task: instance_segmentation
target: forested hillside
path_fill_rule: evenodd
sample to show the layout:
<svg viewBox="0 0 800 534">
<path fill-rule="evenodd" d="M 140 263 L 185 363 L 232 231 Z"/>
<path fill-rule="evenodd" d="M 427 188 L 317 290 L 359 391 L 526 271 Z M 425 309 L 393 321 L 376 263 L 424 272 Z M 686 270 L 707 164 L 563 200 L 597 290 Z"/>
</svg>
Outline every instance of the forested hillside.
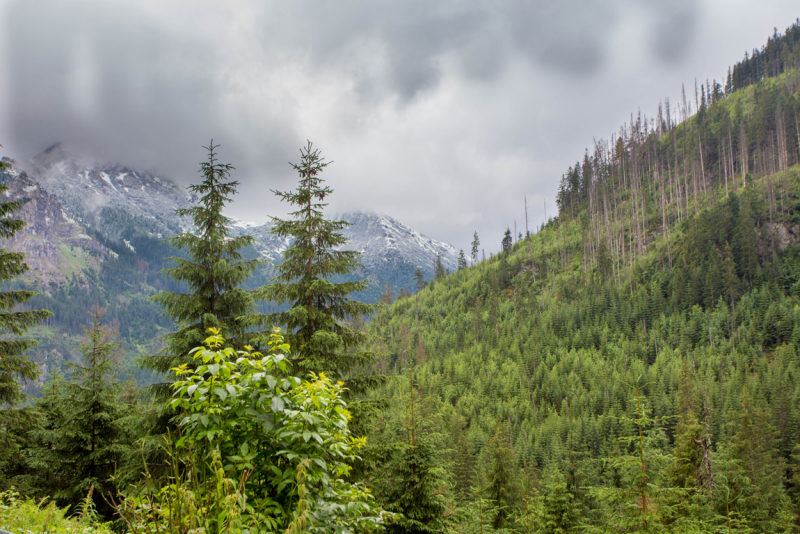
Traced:
<svg viewBox="0 0 800 534">
<path fill-rule="evenodd" d="M 798 504 L 797 468 L 800 432 L 800 164 L 800 26 L 793 25 L 784 37 L 776 34 L 764 49 L 733 68 L 725 92 L 717 81 L 701 83 L 675 107 L 666 100 L 652 119 L 637 114 L 609 140 L 601 140 L 564 174 L 558 196 L 559 214 L 532 236 L 492 236 L 503 249 L 498 255 L 443 278 L 383 308 L 369 324 L 382 358 L 375 371 L 396 375 L 376 397 L 392 399 L 390 411 L 369 431 L 376 458 L 392 447 L 425 439 L 434 444 L 428 462 L 443 508 L 456 524 L 488 524 L 531 532 L 562 532 L 584 527 L 597 532 L 647 530 L 767 532 L 794 531 Z M 378 493 L 391 502 L 402 503 L 391 488 L 392 473 L 384 471 L 374 478 Z"/>
</svg>

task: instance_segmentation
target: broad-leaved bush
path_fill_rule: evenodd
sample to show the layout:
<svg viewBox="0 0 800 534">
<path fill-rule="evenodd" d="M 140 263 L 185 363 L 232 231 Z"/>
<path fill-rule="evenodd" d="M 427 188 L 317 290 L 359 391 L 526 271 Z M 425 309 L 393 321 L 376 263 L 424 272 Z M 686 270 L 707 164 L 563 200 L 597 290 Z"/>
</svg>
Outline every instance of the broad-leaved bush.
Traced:
<svg viewBox="0 0 800 534">
<path fill-rule="evenodd" d="M 371 532 L 380 530 L 393 514 L 378 509 L 368 488 L 345 480 L 358 449 L 364 445 L 364 438 L 351 437 L 348 427 L 350 416 L 342 397 L 343 387 L 321 373 L 304 380 L 289 375 L 287 356 L 290 349 L 276 328 L 272 334 L 267 354 L 230 349 L 218 330 L 210 329 L 212 335 L 205 340 L 205 346 L 191 351 L 196 366 L 183 365 L 174 369 L 178 376 L 170 406 L 180 414 L 181 438 L 168 444 L 169 468 L 168 483 L 154 484 L 155 478 L 146 477 L 150 488 L 142 486 L 118 506 L 133 532 L 193 532 L 254 534 L 272 532 Z"/>
</svg>

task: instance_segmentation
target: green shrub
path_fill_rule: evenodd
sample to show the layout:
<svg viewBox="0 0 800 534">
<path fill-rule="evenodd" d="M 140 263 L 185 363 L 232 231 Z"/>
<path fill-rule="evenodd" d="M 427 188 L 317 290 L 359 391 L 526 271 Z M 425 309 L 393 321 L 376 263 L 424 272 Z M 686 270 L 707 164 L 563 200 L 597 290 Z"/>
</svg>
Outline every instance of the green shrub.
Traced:
<svg viewBox="0 0 800 534">
<path fill-rule="evenodd" d="M 174 534 L 192 532 L 239 534 L 283 532 L 371 532 L 381 530 L 385 521 L 395 516 L 378 508 L 367 488 L 344 480 L 365 438 L 352 438 L 348 428 L 349 414 L 341 397 L 343 386 L 320 374 L 303 381 L 288 374 L 286 355 L 289 350 L 276 328 L 267 354 L 223 348 L 226 340 L 214 329 L 209 329 L 213 335 L 205 340 L 207 347 L 192 350 L 196 370 L 185 364 L 175 369 L 178 375 L 172 407 L 182 414 L 180 439 L 164 442 L 168 459 L 166 480 L 146 474 L 144 483 L 122 496 L 117 508 L 133 534 L 156 532 Z"/>
</svg>

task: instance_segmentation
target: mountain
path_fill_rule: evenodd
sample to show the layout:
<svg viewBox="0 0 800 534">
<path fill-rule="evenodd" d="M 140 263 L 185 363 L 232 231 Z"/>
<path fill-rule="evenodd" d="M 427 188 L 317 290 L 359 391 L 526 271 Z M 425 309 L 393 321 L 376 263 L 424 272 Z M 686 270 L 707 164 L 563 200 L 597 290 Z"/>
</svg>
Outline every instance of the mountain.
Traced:
<svg viewBox="0 0 800 534">
<path fill-rule="evenodd" d="M 75 154 L 59 142 L 37 155 L 25 166 L 30 177 L 50 193 L 56 196 L 63 207 L 85 226 L 93 228 L 107 238 L 118 239 L 130 221 L 136 221 L 137 230 L 160 238 L 188 229 L 188 222 L 175 214 L 175 209 L 190 207 L 195 201 L 186 191 L 168 180 L 149 172 L 139 171 L 111 163 L 104 163 Z M 120 214 L 124 214 L 120 221 Z"/>
<path fill-rule="evenodd" d="M 15 216 L 27 221 L 27 226 L 16 233 L 14 237 L 5 243 L 5 249 L 26 254 L 26 262 L 30 269 L 26 278 L 41 287 L 48 287 L 51 282 L 61 284 L 74 275 L 80 275 L 84 269 L 98 270 L 102 262 L 114 256 L 112 252 L 86 233 L 83 227 L 65 211 L 57 197 L 44 190 L 41 185 L 31 180 L 26 172 L 17 170 L 13 160 L 3 157 L 3 161 L 11 165 L 10 170 L 2 174 L 2 182 L 9 188 L 3 194 L 3 201 L 20 201 L 24 203 Z"/>
<path fill-rule="evenodd" d="M 34 157 L 24 167 L 26 177 L 57 200 L 66 216 L 103 242 L 117 244 L 111 248 L 116 250 L 121 246 L 135 249 L 133 242 L 142 238 L 161 239 L 190 228 L 190 220 L 175 215 L 175 210 L 190 207 L 196 201 L 186 190 L 155 174 L 112 163 L 104 163 L 78 155 L 62 144 L 55 144 Z M 361 297 L 371 301 L 377 301 L 387 282 L 395 288 L 413 288 L 413 272 L 420 267 L 428 278 L 432 277 L 437 256 L 440 255 L 444 267 L 452 271 L 456 270 L 458 253 L 452 246 L 433 240 L 406 226 L 388 215 L 363 211 L 340 214 L 332 217 L 352 223 L 343 232 L 350 242 L 343 248 L 362 252 L 362 270 L 357 274 L 372 279 L 372 289 Z M 271 234 L 272 222 L 260 225 L 236 220 L 230 231 L 234 235 L 250 234 L 256 238 L 255 251 L 273 264 L 279 263 L 290 242 Z M 142 258 L 150 262 L 154 258 Z"/>
<path fill-rule="evenodd" d="M 352 212 L 338 215 L 337 218 L 348 221 L 351 225 L 342 232 L 349 241 L 345 248 L 362 252 L 361 264 L 375 274 L 389 270 L 408 273 L 409 281 L 413 276 L 413 271 L 419 266 L 429 278 L 433 272 L 437 255 L 441 258 L 444 268 L 452 272 L 457 270 L 458 252 L 453 246 L 436 241 L 404 225 L 388 215 L 365 212 Z M 392 284 L 396 286 L 411 289 L 411 285 Z"/>
</svg>

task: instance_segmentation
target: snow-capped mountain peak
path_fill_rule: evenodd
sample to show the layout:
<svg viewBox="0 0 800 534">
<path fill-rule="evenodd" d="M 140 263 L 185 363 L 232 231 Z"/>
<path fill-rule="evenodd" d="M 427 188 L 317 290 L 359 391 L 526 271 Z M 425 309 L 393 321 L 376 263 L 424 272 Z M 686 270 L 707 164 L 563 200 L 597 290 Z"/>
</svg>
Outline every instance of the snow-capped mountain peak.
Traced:
<svg viewBox="0 0 800 534">
<path fill-rule="evenodd" d="M 160 239 L 179 232 L 191 231 L 191 219 L 177 215 L 175 210 L 192 207 L 196 201 L 185 190 L 164 177 L 118 164 L 101 162 L 78 155 L 59 143 L 34 157 L 26 166 L 30 178 L 58 200 L 66 217 L 77 222 L 91 233 L 95 232 L 109 242 L 115 242 L 135 253 L 131 240 L 137 233 Z M 387 214 L 364 211 L 353 211 L 327 217 L 351 223 L 341 231 L 348 241 L 341 249 L 361 251 L 359 276 L 370 277 L 373 287 L 389 282 L 396 288 L 412 289 L 414 272 L 419 267 L 429 279 L 433 275 L 437 254 L 446 270 L 456 271 L 458 251 L 450 245 L 435 240 L 405 225 Z M 271 221 L 261 224 L 233 219 L 230 230 L 231 236 L 250 235 L 254 237 L 256 250 L 272 264 L 281 263 L 284 251 L 291 245 L 291 239 L 277 236 L 270 232 L 274 225 Z"/>
</svg>

